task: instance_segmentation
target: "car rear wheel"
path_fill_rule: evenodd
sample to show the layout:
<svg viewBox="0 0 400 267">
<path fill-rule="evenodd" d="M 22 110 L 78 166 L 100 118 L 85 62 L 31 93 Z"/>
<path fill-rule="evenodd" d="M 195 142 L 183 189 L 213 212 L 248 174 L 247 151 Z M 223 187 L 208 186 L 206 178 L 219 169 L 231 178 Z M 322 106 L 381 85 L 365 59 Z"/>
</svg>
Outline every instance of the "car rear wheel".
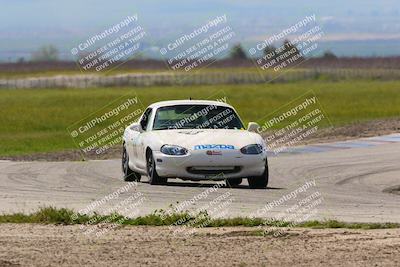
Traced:
<svg viewBox="0 0 400 267">
<path fill-rule="evenodd" d="M 242 178 L 233 178 L 229 179 L 226 179 L 226 185 L 229 187 L 233 187 L 237 186 L 242 183 Z"/>
<path fill-rule="evenodd" d="M 267 187 L 269 178 L 268 162 L 266 161 L 265 169 L 264 173 L 260 176 L 249 177 L 248 180 L 249 187 L 252 189 L 263 189 Z"/>
<path fill-rule="evenodd" d="M 167 183 L 167 178 L 161 177 L 157 174 L 156 167 L 156 163 L 155 161 L 152 153 L 150 149 L 147 153 L 146 157 L 147 161 L 147 171 L 149 179 L 149 183 L 152 185 L 160 184 L 164 184 Z"/>
<path fill-rule="evenodd" d="M 123 146 L 122 157 L 122 169 L 124 176 L 124 181 L 130 182 L 135 181 L 140 181 L 141 175 L 138 173 L 137 173 L 130 169 L 129 164 L 129 156 L 126 150 L 125 146 Z"/>
</svg>

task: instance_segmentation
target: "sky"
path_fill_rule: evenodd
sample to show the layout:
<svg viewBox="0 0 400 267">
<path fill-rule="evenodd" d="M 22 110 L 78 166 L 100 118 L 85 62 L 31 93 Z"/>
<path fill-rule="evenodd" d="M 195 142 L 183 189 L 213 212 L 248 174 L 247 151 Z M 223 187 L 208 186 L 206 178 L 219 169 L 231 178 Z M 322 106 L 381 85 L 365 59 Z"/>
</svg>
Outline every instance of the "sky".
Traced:
<svg viewBox="0 0 400 267">
<path fill-rule="evenodd" d="M 32 52 L 44 45 L 52 44 L 58 48 L 63 58 L 67 59 L 72 56 L 69 51 L 78 43 L 92 35 L 113 25 L 129 15 L 138 14 L 140 23 L 146 29 L 148 46 L 158 47 L 179 35 L 192 30 L 211 18 L 224 14 L 229 17 L 229 22 L 236 33 L 234 42 L 239 42 L 249 46 L 279 32 L 308 15 L 315 14 L 319 25 L 323 28 L 325 34 L 321 42 L 322 50 L 332 50 L 336 55 L 351 56 L 371 56 L 400 55 L 400 0 L 338 0 L 332 1 L 320 0 L 316 1 L 302 0 L 295 1 L 291 0 L 267 1 L 252 0 L 242 1 L 236 0 L 168 1 L 150 0 L 146 1 L 118 0 L 111 1 L 95 0 L 72 0 L 68 1 L 52 0 L 0 0 L 0 61 L 12 61 L 20 57 L 29 58 Z"/>
</svg>

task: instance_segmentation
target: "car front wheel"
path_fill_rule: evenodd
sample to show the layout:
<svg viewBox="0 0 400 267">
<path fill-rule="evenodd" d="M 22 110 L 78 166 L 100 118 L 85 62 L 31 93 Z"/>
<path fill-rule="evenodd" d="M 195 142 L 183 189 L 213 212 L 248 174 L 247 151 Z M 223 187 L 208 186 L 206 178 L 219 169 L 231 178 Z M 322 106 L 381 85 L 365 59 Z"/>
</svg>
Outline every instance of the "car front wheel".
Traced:
<svg viewBox="0 0 400 267">
<path fill-rule="evenodd" d="M 152 185 L 160 184 L 164 184 L 167 183 L 167 178 L 161 177 L 157 174 L 156 167 L 156 163 L 155 161 L 152 153 L 150 149 L 146 154 L 147 166 L 147 171 L 149 179 L 149 183 Z"/>
<path fill-rule="evenodd" d="M 269 178 L 268 162 L 266 161 L 265 169 L 263 174 L 260 176 L 249 177 L 248 180 L 249 187 L 252 189 L 263 189 L 267 187 Z"/>
</svg>

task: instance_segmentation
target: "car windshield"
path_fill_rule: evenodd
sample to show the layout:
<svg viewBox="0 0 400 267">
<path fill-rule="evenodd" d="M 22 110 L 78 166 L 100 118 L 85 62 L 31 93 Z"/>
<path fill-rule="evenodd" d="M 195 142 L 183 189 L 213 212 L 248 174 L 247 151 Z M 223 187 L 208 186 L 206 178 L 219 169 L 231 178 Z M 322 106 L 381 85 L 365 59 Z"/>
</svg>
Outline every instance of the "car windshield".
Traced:
<svg viewBox="0 0 400 267">
<path fill-rule="evenodd" d="M 154 120 L 153 130 L 176 129 L 244 129 L 243 125 L 239 118 L 233 109 L 228 107 L 212 105 L 177 105 L 173 106 L 169 106 L 158 108 Z"/>
</svg>

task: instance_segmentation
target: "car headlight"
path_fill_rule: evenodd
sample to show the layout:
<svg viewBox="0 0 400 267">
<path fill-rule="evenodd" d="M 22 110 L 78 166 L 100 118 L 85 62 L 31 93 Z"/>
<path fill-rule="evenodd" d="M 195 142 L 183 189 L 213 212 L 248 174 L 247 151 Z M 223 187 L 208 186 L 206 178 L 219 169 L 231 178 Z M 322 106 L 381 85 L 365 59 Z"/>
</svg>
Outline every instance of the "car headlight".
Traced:
<svg viewBox="0 0 400 267">
<path fill-rule="evenodd" d="M 188 152 L 189 151 L 185 148 L 175 145 L 163 145 L 160 151 L 165 154 L 170 155 L 186 155 Z"/>
<path fill-rule="evenodd" d="M 246 154 L 261 154 L 263 151 L 263 147 L 261 145 L 257 144 L 250 144 L 252 145 L 248 145 L 240 149 L 241 153 Z"/>
</svg>

